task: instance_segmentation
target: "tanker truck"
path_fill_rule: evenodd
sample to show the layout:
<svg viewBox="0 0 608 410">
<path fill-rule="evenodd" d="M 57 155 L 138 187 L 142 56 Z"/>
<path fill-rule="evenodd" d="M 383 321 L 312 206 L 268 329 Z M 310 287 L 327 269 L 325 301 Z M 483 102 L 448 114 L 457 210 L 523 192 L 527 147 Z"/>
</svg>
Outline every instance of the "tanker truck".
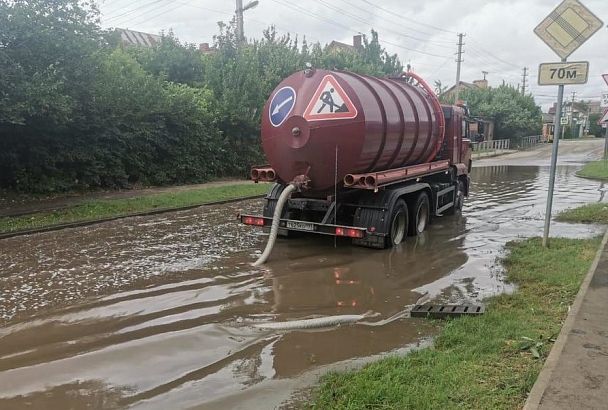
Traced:
<svg viewBox="0 0 608 410">
<path fill-rule="evenodd" d="M 464 106 L 441 105 L 433 91 L 423 79 L 411 72 L 388 78 L 378 78 L 343 71 L 308 68 L 293 74 L 281 82 L 271 94 L 262 111 L 261 143 L 269 164 L 251 167 L 251 179 L 255 182 L 274 182 L 266 197 L 262 215 L 238 215 L 243 224 L 269 228 L 276 219 L 275 235 L 286 236 L 301 232 L 351 238 L 353 244 L 373 248 L 387 248 L 403 242 L 407 236 L 416 236 L 424 231 L 433 218 L 458 212 L 469 192 L 471 163 L 470 140 L 468 136 L 468 113 Z"/>
</svg>

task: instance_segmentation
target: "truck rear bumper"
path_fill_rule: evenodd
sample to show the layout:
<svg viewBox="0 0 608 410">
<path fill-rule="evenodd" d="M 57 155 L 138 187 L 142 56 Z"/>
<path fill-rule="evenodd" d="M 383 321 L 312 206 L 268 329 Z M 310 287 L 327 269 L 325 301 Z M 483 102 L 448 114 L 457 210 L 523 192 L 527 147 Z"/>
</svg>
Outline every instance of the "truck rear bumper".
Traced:
<svg viewBox="0 0 608 410">
<path fill-rule="evenodd" d="M 305 221 L 285 219 L 280 219 L 279 228 L 283 230 L 318 234 L 334 236 L 350 237 L 359 240 L 364 239 L 370 236 L 379 236 L 384 237 L 384 235 L 370 232 L 365 228 L 349 226 L 345 226 Z M 272 226 L 272 218 L 255 215 L 239 215 L 240 222 L 247 225 L 266 227 Z"/>
</svg>

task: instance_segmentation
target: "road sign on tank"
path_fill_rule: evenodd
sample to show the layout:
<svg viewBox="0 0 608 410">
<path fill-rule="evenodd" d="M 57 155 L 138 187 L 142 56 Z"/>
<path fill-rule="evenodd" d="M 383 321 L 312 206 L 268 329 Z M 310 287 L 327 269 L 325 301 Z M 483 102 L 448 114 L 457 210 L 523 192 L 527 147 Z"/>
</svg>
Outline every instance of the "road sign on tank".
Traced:
<svg viewBox="0 0 608 410">
<path fill-rule="evenodd" d="M 357 110 L 347 94 L 332 75 L 326 75 L 323 79 L 313 96 L 306 109 L 303 117 L 309 121 L 347 119 L 355 118 L 357 115 Z"/>
<path fill-rule="evenodd" d="M 546 17 L 533 31 L 557 54 L 564 60 L 598 30 L 603 26 L 602 21 L 598 18 L 581 3 L 577 0 L 564 0 L 561 4 Z"/>
<path fill-rule="evenodd" d="M 285 120 L 291 112 L 296 103 L 296 92 L 292 87 L 286 86 L 277 91 L 271 101 L 269 107 L 269 117 L 271 124 L 275 127 L 280 126 Z"/>
</svg>

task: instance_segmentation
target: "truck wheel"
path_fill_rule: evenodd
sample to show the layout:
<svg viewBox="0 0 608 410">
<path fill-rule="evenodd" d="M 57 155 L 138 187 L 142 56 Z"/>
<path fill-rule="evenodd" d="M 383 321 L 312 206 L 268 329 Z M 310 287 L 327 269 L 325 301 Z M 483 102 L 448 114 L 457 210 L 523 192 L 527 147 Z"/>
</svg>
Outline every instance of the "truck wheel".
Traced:
<svg viewBox="0 0 608 410">
<path fill-rule="evenodd" d="M 464 203 L 465 194 L 464 193 L 465 187 L 464 189 L 464 184 L 461 179 L 458 182 L 458 190 L 456 198 L 455 206 L 455 210 L 460 211 L 462 210 Z"/>
<path fill-rule="evenodd" d="M 457 187 L 456 196 L 454 206 L 450 208 L 445 212 L 444 213 L 448 215 L 453 215 L 462 210 L 462 209 L 464 202 L 465 195 L 464 194 L 464 183 L 460 180 L 458 180 Z"/>
<path fill-rule="evenodd" d="M 456 198 L 454 198 L 454 205 L 442 214 L 446 215 L 453 215 L 461 211 L 464 204 L 464 184 L 460 179 L 456 185 Z"/>
<path fill-rule="evenodd" d="M 400 199 L 395 203 L 391 217 L 390 231 L 387 240 L 387 247 L 395 246 L 401 243 L 405 238 L 408 228 L 408 224 L 409 220 L 408 215 L 408 208 L 404 200 Z"/>
<path fill-rule="evenodd" d="M 410 211 L 409 231 L 409 235 L 415 236 L 423 232 L 426 228 L 430 219 L 430 202 L 427 193 L 423 191 L 418 196 L 415 202 L 411 204 Z"/>
</svg>

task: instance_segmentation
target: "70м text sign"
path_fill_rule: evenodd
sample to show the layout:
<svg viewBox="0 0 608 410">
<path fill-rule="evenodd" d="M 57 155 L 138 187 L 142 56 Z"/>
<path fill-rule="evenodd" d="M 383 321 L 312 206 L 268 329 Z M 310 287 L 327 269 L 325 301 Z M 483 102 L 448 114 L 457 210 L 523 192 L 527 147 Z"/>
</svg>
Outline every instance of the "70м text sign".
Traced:
<svg viewBox="0 0 608 410">
<path fill-rule="evenodd" d="M 539 68 L 538 85 L 557 85 L 580 84 L 585 84 L 588 78 L 589 62 L 585 61 L 581 62 L 572 62 L 544 63 L 540 64 Z"/>
</svg>

